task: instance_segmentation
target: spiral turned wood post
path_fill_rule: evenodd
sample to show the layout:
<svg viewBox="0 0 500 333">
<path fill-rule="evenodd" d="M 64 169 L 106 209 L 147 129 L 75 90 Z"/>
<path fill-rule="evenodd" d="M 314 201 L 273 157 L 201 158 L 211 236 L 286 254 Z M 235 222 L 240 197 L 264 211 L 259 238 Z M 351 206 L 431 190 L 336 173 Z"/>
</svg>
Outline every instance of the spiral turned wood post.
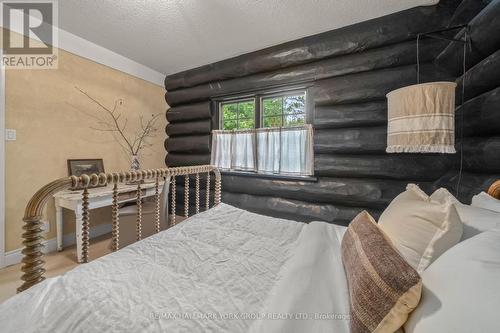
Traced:
<svg viewBox="0 0 500 333">
<path fill-rule="evenodd" d="M 195 198 L 196 214 L 198 214 L 200 210 L 200 178 L 199 173 L 196 173 L 195 184 Z"/>
<path fill-rule="evenodd" d="M 142 239 L 142 195 L 141 184 L 139 183 L 137 187 L 136 202 L 137 209 L 136 224 L 136 240 L 138 241 Z"/>
<path fill-rule="evenodd" d="M 23 256 L 21 269 L 23 273 L 21 279 L 24 283 L 16 290 L 20 292 L 27 289 L 45 279 L 43 275 L 45 271 L 42 251 L 44 238 L 41 221 L 46 203 L 54 194 L 61 190 L 67 189 L 76 185 L 76 177 L 72 178 L 64 178 L 56 180 L 46 185 L 36 192 L 27 204 L 23 220 L 24 224 L 23 228 L 25 231 L 22 235 L 24 248 L 22 251 Z"/>
<path fill-rule="evenodd" d="M 185 176 L 184 193 L 184 215 L 186 218 L 189 217 L 189 175 L 187 175 Z"/>
<path fill-rule="evenodd" d="M 44 264 L 45 263 L 42 259 L 43 254 L 42 250 L 44 246 L 43 243 L 44 238 L 41 220 L 41 216 L 30 218 L 24 218 L 25 225 L 22 227 L 25 231 L 22 235 L 24 240 L 22 244 L 26 247 L 22 251 L 23 257 L 22 262 L 23 264 L 21 270 L 24 273 L 21 278 L 24 282 L 22 286 L 17 289 L 18 293 L 44 280 L 43 274 L 45 273 Z"/>
<path fill-rule="evenodd" d="M 175 174 L 172 178 L 171 185 L 172 192 L 171 201 L 171 205 L 172 217 L 171 224 L 172 226 L 176 224 L 176 179 Z"/>
<path fill-rule="evenodd" d="M 221 201 L 221 175 L 219 170 L 215 169 L 214 171 L 215 175 L 215 190 L 214 205 L 218 205 Z"/>
<path fill-rule="evenodd" d="M 81 252 L 82 263 L 87 263 L 89 259 L 89 247 L 90 243 L 89 239 L 90 221 L 89 200 L 88 197 L 89 193 L 87 187 L 85 187 L 82 196 L 82 254 Z"/>
<path fill-rule="evenodd" d="M 211 171 L 207 172 L 207 176 L 206 191 L 206 209 L 207 211 L 210 207 L 209 208 L 210 202 L 210 172 Z"/>
<path fill-rule="evenodd" d="M 160 232 L 160 200 L 159 181 L 159 176 L 157 176 L 155 180 L 155 229 L 156 233 Z"/>
<path fill-rule="evenodd" d="M 117 251 L 119 248 L 119 216 L 118 193 L 118 185 L 115 181 L 113 188 L 112 205 L 112 240 L 111 247 L 112 251 Z"/>
</svg>

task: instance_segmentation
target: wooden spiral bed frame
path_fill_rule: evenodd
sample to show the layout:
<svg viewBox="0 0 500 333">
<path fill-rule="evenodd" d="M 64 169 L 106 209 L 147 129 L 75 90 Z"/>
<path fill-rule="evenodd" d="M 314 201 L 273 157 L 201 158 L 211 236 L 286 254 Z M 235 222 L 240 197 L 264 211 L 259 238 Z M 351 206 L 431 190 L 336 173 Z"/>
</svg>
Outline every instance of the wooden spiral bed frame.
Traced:
<svg viewBox="0 0 500 333">
<path fill-rule="evenodd" d="M 82 247 L 82 262 L 89 262 L 89 237 L 90 221 L 88 189 L 113 183 L 112 224 L 112 251 L 119 250 L 119 216 L 118 183 L 137 182 L 137 196 L 136 239 L 141 240 L 142 214 L 141 181 L 146 180 L 155 180 L 155 231 L 160 232 L 160 179 L 165 178 L 170 181 L 171 205 L 172 218 L 170 224 L 175 224 L 176 201 L 176 176 L 184 176 L 184 216 L 189 217 L 189 175 L 195 175 L 195 210 L 198 214 L 200 210 L 200 174 L 205 174 L 207 178 L 205 201 L 205 208 L 210 209 L 210 189 L 211 173 L 215 174 L 215 182 L 214 205 L 218 205 L 221 200 L 221 174 L 217 168 L 209 165 L 195 166 L 134 171 L 115 173 L 105 173 L 67 177 L 56 180 L 46 185 L 36 192 L 27 205 L 24 217 L 23 249 L 22 270 L 23 274 L 21 278 L 24 282 L 16 291 L 20 292 L 27 289 L 45 279 L 44 275 L 45 271 L 42 251 L 44 238 L 41 221 L 47 201 L 57 192 L 68 189 L 83 188 L 82 198 L 83 216 L 82 236 L 83 240 Z"/>
<path fill-rule="evenodd" d="M 184 176 L 184 216 L 189 217 L 189 189 L 189 175 L 195 175 L 195 212 L 200 213 L 200 174 L 207 174 L 207 179 L 205 201 L 205 208 L 210 209 L 210 187 L 211 171 L 215 176 L 215 183 L 214 206 L 221 202 L 221 173 L 216 167 L 208 165 L 196 166 L 134 171 L 115 173 L 106 173 L 67 177 L 56 180 L 46 185 L 36 192 L 27 205 L 24 218 L 23 248 L 22 270 L 23 274 L 21 278 L 24 282 L 16 291 L 20 292 L 27 289 L 45 279 L 44 275 L 45 271 L 42 251 L 44 238 L 41 220 L 47 201 L 57 192 L 68 189 L 83 188 L 82 198 L 83 218 L 82 235 L 83 239 L 82 250 L 82 258 L 84 263 L 89 261 L 89 237 L 90 217 L 89 210 L 88 189 L 113 183 L 112 226 L 112 251 L 119 250 L 119 220 L 118 183 L 137 182 L 137 198 L 136 239 L 141 240 L 142 217 L 141 180 L 155 180 L 155 231 L 160 232 L 160 194 L 159 187 L 161 178 L 170 179 L 171 206 L 172 218 L 169 224 L 175 224 L 176 201 L 176 176 Z M 500 200 L 500 180 L 491 185 L 487 193 L 493 197 Z"/>
</svg>

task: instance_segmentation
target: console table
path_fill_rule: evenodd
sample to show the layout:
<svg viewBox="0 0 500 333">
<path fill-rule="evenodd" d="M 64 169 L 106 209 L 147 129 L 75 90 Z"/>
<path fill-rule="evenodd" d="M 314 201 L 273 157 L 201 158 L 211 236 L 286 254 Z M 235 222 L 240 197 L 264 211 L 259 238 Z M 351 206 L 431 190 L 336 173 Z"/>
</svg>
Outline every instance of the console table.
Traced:
<svg viewBox="0 0 500 333">
<path fill-rule="evenodd" d="M 57 251 L 62 251 L 63 247 L 62 241 L 63 239 L 63 208 L 71 210 L 75 212 L 76 237 L 77 260 L 81 263 L 82 233 L 82 196 L 83 190 L 68 190 L 59 192 L 54 195 L 56 212 Z M 112 204 L 113 185 L 109 186 L 89 189 L 89 209 L 94 209 L 113 205 Z M 137 189 L 137 185 L 132 185 L 118 184 L 118 193 L 119 203 L 132 202 L 136 201 Z M 141 184 L 142 198 L 151 197 L 155 195 L 155 183 L 145 183 Z M 163 187 L 163 183 L 161 181 L 159 189 L 161 193 Z"/>
</svg>

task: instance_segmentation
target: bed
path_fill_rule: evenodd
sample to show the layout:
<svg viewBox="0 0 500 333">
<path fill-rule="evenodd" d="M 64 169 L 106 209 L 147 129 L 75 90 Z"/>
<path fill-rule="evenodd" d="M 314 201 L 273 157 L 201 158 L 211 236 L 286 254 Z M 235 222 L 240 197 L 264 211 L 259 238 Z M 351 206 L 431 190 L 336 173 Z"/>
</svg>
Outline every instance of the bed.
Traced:
<svg viewBox="0 0 500 333">
<path fill-rule="evenodd" d="M 219 171 L 211 166 L 163 169 L 65 178 L 51 183 L 37 192 L 26 208 L 23 283 L 19 294 L 0 305 L 0 318 L 3 332 L 156 332 L 160 331 L 203 332 L 350 332 L 350 295 L 341 253 L 341 246 L 346 227 L 320 222 L 303 223 L 255 214 L 220 202 L 221 194 L 221 180 Z M 112 246 L 115 252 L 77 267 L 61 276 L 45 280 L 41 248 L 41 236 L 40 221 L 45 203 L 51 194 L 65 188 L 83 187 L 84 211 L 87 189 L 104 184 L 137 181 L 137 242 L 119 250 L 119 219 L 116 199 L 113 208 Z M 160 210 L 159 179 L 164 178 L 170 181 L 172 194 L 171 211 L 176 212 L 176 180 L 180 177 L 184 178 L 184 188 L 189 189 L 190 180 L 195 182 L 194 216 L 189 217 L 190 191 L 184 191 L 184 213 L 187 219 L 163 231 L 159 229 Z M 156 183 L 157 234 L 141 240 L 141 180 L 151 179 Z M 88 231 L 90 217 L 87 209 L 84 213 L 84 258 L 89 259 Z M 490 189 L 492 196 L 499 198 L 500 183 L 496 183 Z M 204 175 L 205 186 L 201 186 L 200 175 Z M 206 209 L 201 213 L 201 198 Z M 212 186 L 214 190 L 211 201 L 210 192 Z M 211 184 L 211 172 L 215 180 Z"/>
<path fill-rule="evenodd" d="M 348 332 L 348 301 L 345 277 L 340 258 L 340 244 L 345 227 L 318 222 L 308 224 L 255 214 L 221 203 L 221 178 L 218 169 L 211 166 L 198 166 L 119 173 L 85 175 L 56 180 L 39 190 L 28 203 L 24 217 L 23 284 L 18 290 L 19 294 L 0 305 L 0 319 L 6 332 L 51 332 L 162 331 L 169 330 L 199 332 L 281 332 L 288 329 L 292 318 L 298 333 L 311 326 L 316 331 L 331 330 L 332 324 L 342 332 Z M 68 188 L 83 188 L 83 238 L 82 256 L 85 263 L 61 276 L 45 280 L 42 247 L 43 238 L 40 223 L 46 201 L 53 193 Z M 92 261 L 89 238 L 90 213 L 86 204 L 89 189 L 97 186 L 137 181 L 137 242 L 120 250 L 118 194 L 114 200 L 112 212 L 112 254 Z M 141 240 L 142 218 L 141 183 L 148 180 L 156 182 L 155 204 L 157 211 L 155 222 L 157 234 Z M 169 180 L 171 193 L 170 210 L 173 214 L 168 229 L 160 232 L 161 201 L 159 186 L 162 178 Z M 194 198 L 190 198 L 189 190 L 182 193 L 184 204 L 181 214 L 188 218 L 178 224 L 175 217 L 179 209 L 176 202 L 179 179 L 184 180 L 183 188 L 189 188 L 190 182 L 195 191 Z M 324 279 L 310 279 L 326 275 L 336 276 L 333 284 L 327 284 Z M 189 217 L 191 203 L 196 214 Z"/>
<path fill-rule="evenodd" d="M 61 276 L 45 280 L 0 305 L 0 317 L 4 332 L 156 332 L 160 331 L 219 332 L 283 332 L 288 320 L 260 320 L 280 318 L 280 314 L 298 314 L 320 311 L 330 315 L 338 313 L 338 318 L 322 322 L 315 320 L 299 321 L 304 325 L 330 325 L 333 320 L 341 330 L 335 332 L 348 332 L 348 322 L 342 317 L 348 314 L 347 290 L 339 254 L 341 235 L 345 228 L 324 223 L 305 224 L 254 214 L 222 203 L 211 209 L 193 216 L 169 229 L 87 264 L 81 265 Z M 324 277 L 325 274 L 337 276 L 332 284 L 325 284 L 324 279 L 312 280 L 308 277 Z"/>
</svg>

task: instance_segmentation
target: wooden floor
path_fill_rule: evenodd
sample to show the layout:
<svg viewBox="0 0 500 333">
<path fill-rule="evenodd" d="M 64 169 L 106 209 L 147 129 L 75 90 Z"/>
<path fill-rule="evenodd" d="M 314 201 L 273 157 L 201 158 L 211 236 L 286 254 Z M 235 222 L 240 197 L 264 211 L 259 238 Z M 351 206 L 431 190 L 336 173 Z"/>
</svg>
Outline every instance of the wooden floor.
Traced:
<svg viewBox="0 0 500 333">
<path fill-rule="evenodd" d="M 46 272 L 45 277 L 52 277 L 63 274 L 78 265 L 76 258 L 76 249 L 75 245 L 70 247 L 66 248 L 61 252 L 55 252 L 44 256 Z M 17 287 L 21 286 L 21 264 L 16 264 L 0 270 L 0 303 L 15 295 Z M 91 259 L 95 259 L 111 252 L 110 249 L 111 234 L 107 234 L 93 239 L 90 252 Z"/>
</svg>

